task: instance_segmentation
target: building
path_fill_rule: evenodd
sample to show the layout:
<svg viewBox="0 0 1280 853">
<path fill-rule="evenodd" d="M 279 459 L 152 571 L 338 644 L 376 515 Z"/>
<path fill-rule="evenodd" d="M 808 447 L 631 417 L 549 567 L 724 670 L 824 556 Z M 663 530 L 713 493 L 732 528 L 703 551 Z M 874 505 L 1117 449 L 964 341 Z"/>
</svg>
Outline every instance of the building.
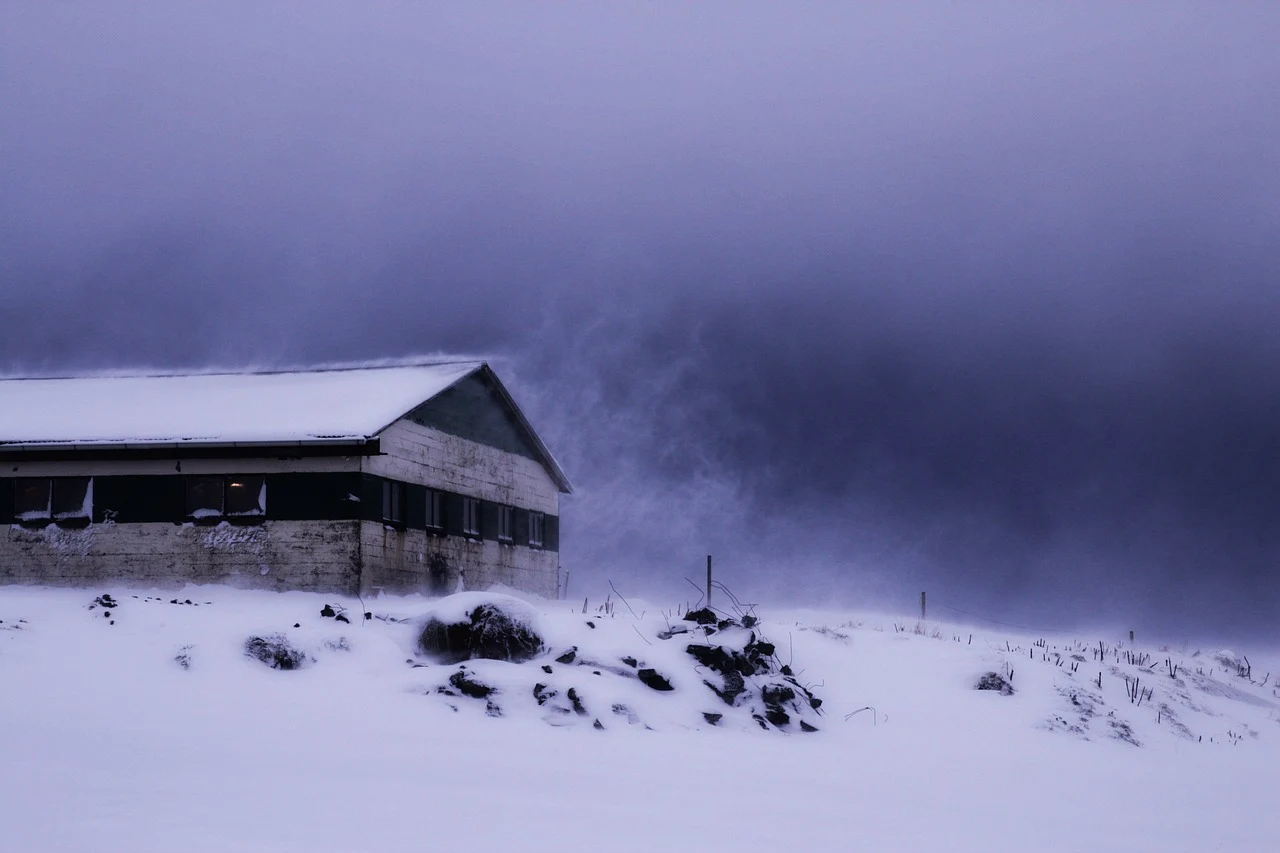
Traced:
<svg viewBox="0 0 1280 853">
<path fill-rule="evenodd" d="M 473 361 L 294 371 L 0 380 L 0 519 L 8 523 L 0 548 L 0 582 L 90 586 L 110 582 L 170 587 L 188 582 L 361 594 L 416 591 L 440 593 L 498 583 L 552 598 L 559 589 L 559 496 L 572 490 L 567 478 L 489 365 Z"/>
</svg>

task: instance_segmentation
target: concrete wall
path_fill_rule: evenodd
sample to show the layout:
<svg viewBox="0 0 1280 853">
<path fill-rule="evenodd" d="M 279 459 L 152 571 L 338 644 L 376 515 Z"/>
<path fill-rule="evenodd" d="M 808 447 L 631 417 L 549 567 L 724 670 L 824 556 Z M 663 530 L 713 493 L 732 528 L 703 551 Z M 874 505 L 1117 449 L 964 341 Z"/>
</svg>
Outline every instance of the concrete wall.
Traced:
<svg viewBox="0 0 1280 853">
<path fill-rule="evenodd" d="M 559 489 L 540 462 L 402 419 L 380 434 L 382 455 L 364 458 L 364 472 L 454 492 L 493 502 L 559 515 Z M 361 529 L 362 557 L 365 569 L 364 589 L 371 591 L 428 590 L 427 568 L 433 554 L 442 554 L 448 563 L 447 589 L 454 591 L 460 573 L 466 589 L 479 589 L 498 582 L 554 599 L 558 585 L 558 552 L 453 536 L 444 537 L 417 530 L 400 530 L 367 520 Z"/>
<path fill-rule="evenodd" d="M 42 528 L 7 525 L 0 540 L 0 583 L 31 583 L 72 586 L 90 586 L 118 582 L 173 589 L 187 583 L 223 583 L 236 586 L 277 590 L 303 589 L 353 594 L 360 588 L 359 521 L 266 521 L 257 525 L 234 526 L 224 522 L 210 526 L 187 523 L 96 524 L 77 530 L 50 525 Z"/>
<path fill-rule="evenodd" d="M 558 553 L 489 541 L 475 540 L 454 536 L 443 536 L 419 530 L 400 530 L 374 521 L 363 521 L 360 532 L 364 568 L 363 593 L 419 591 L 426 593 L 432 588 L 429 569 L 433 555 L 443 555 L 448 568 L 443 588 L 450 593 L 458 589 L 460 575 L 464 589 L 482 589 L 494 584 L 503 584 L 548 598 L 556 598 L 558 583 Z"/>
<path fill-rule="evenodd" d="M 371 474 L 451 491 L 486 500 L 558 515 L 559 490 L 541 464 L 533 460 L 405 420 L 399 420 L 380 435 L 382 455 L 365 457 L 362 470 Z"/>
</svg>

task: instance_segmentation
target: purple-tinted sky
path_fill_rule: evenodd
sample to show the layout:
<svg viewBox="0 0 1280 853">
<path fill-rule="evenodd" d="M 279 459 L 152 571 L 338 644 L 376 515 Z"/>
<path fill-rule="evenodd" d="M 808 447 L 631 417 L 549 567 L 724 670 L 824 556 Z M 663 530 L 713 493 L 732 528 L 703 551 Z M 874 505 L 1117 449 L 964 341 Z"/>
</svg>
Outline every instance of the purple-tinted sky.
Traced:
<svg viewBox="0 0 1280 853">
<path fill-rule="evenodd" d="M 580 487 L 565 509 L 565 563 L 587 591 L 611 579 L 660 599 L 683 595 L 705 552 L 715 551 L 725 579 L 746 598 L 839 599 L 903 607 L 926 586 L 938 602 L 1034 624 L 1119 621 L 1161 631 L 1263 632 L 1280 616 L 1280 24 L 1274 3 L 725 5 L 166 4 L 79 8 L 14 2 L 0 8 L 0 357 L 6 373 L 138 365 L 279 364 L 445 351 L 495 354 Z"/>
</svg>

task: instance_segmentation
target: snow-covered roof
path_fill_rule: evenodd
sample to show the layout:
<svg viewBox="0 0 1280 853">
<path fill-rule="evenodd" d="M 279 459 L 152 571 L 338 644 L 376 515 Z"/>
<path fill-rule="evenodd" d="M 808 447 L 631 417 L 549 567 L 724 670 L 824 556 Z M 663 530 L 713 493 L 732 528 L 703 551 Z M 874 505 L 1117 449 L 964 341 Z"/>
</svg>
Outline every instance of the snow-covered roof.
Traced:
<svg viewBox="0 0 1280 853">
<path fill-rule="evenodd" d="M 532 440 L 550 474 L 565 492 L 571 489 L 566 476 L 486 362 L 477 360 L 428 362 L 262 372 L 221 372 L 137 375 L 107 374 L 58 378 L 0 378 L 0 451 L 158 447 L 351 444 L 366 442 L 406 414 L 476 372 L 484 370 Z"/>
<path fill-rule="evenodd" d="M 0 379 L 0 448 L 88 445 L 258 444 L 348 442 L 372 437 L 406 413 L 484 366 L 483 362 L 471 361 L 383 367 L 266 372 L 133 375 L 104 375 L 46 379 Z"/>
</svg>

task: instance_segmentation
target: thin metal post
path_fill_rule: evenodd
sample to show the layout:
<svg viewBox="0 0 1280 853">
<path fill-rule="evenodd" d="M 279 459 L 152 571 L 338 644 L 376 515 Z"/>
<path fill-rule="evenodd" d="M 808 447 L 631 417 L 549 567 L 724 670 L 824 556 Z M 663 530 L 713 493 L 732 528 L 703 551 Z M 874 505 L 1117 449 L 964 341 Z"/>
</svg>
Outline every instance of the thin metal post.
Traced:
<svg viewBox="0 0 1280 853">
<path fill-rule="evenodd" d="M 921 618 L 920 616 L 922 622 L 926 620 L 926 593 L 922 590 L 920 599 L 921 605 Z"/>
<path fill-rule="evenodd" d="M 712 555 L 708 554 L 707 557 L 707 568 L 706 591 L 706 605 L 709 609 L 711 606 L 712 580 Z"/>
</svg>

